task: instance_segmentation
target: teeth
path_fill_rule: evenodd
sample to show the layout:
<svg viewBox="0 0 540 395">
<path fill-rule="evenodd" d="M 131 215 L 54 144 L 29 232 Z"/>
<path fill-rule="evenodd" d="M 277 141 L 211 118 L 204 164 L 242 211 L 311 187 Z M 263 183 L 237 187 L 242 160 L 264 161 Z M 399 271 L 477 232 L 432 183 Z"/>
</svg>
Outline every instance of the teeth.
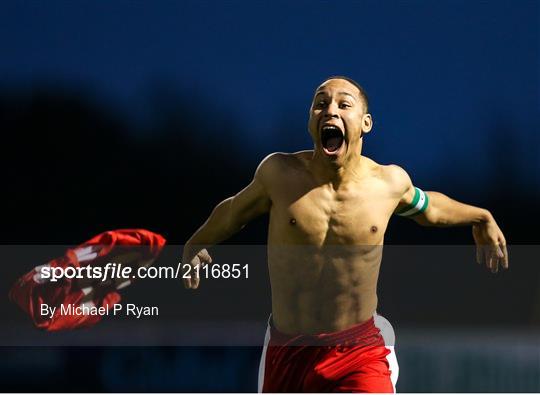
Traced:
<svg viewBox="0 0 540 395">
<path fill-rule="evenodd" d="M 321 129 L 322 132 L 334 132 L 336 131 L 342 134 L 343 136 L 343 134 L 342 130 L 338 127 L 333 125 L 324 125 Z"/>
</svg>

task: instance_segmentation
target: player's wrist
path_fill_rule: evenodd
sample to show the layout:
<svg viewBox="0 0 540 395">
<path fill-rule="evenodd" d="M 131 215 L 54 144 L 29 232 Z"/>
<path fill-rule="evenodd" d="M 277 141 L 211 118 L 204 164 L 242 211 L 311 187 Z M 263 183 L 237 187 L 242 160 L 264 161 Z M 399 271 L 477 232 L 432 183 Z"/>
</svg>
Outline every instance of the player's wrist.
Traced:
<svg viewBox="0 0 540 395">
<path fill-rule="evenodd" d="M 210 247 L 210 245 L 209 244 L 195 243 L 191 240 L 189 240 L 184 246 L 183 252 L 183 256 L 184 260 L 190 261 L 192 259 L 196 256 L 203 250 Z"/>
<path fill-rule="evenodd" d="M 480 209 L 479 217 L 477 223 L 480 224 L 487 224 L 495 221 L 493 215 L 486 209 Z"/>
<path fill-rule="evenodd" d="M 194 250 L 193 245 L 192 245 L 189 240 L 188 242 L 186 242 L 183 248 L 183 252 L 182 257 L 183 262 L 190 261 L 196 253 Z"/>
</svg>

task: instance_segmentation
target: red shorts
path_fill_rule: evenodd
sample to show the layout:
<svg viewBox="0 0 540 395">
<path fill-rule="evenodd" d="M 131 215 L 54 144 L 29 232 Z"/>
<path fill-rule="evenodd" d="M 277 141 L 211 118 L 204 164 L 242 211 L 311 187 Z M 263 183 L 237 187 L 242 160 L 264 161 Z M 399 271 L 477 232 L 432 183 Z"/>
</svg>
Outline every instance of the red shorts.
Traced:
<svg viewBox="0 0 540 395">
<path fill-rule="evenodd" d="M 269 323 L 259 370 L 259 392 L 359 392 L 394 393 L 398 372 L 398 367 L 393 345 L 393 331 L 390 324 L 382 317 L 376 315 L 369 320 L 342 331 L 310 336 L 306 335 L 290 336 L 280 332 Z"/>
</svg>

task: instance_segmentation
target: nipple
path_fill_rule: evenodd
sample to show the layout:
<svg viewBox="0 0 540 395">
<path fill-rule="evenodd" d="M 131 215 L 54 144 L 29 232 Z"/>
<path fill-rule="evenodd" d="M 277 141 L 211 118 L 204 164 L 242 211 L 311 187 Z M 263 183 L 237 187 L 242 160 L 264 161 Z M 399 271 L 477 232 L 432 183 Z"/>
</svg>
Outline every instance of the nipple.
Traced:
<svg viewBox="0 0 540 395">
<path fill-rule="evenodd" d="M 372 233 L 378 232 L 376 231 L 378 230 L 377 226 L 373 225 L 370 229 Z"/>
</svg>

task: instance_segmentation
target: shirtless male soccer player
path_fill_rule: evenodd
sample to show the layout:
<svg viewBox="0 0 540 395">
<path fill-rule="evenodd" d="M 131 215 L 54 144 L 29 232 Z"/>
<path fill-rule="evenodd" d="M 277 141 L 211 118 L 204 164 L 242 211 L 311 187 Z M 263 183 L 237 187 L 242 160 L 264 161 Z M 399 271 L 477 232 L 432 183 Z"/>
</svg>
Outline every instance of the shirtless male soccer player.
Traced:
<svg viewBox="0 0 540 395">
<path fill-rule="evenodd" d="M 372 131 L 372 121 L 365 92 L 356 82 L 345 77 L 330 77 L 317 88 L 310 110 L 309 129 L 315 149 L 290 154 L 274 153 L 265 158 L 258 167 L 251 183 L 240 192 L 217 205 L 208 219 L 185 244 L 183 261 L 195 266 L 211 263 L 211 258 L 204 246 L 210 246 L 228 238 L 257 216 L 269 213 L 268 261 L 272 294 L 272 312 L 261 361 L 259 389 L 265 392 L 395 392 L 398 369 L 392 347 L 387 347 L 377 325 L 377 283 L 385 231 L 390 218 L 394 213 L 413 217 L 420 225 L 435 226 L 471 225 L 477 249 L 477 261 L 485 260 L 486 265 L 495 273 L 500 266 L 508 268 L 505 237 L 488 210 L 460 203 L 438 192 L 424 192 L 414 187 L 407 173 L 397 165 L 381 165 L 361 154 L 363 135 Z M 185 287 L 195 289 L 199 284 L 199 278 L 185 279 Z"/>
</svg>

